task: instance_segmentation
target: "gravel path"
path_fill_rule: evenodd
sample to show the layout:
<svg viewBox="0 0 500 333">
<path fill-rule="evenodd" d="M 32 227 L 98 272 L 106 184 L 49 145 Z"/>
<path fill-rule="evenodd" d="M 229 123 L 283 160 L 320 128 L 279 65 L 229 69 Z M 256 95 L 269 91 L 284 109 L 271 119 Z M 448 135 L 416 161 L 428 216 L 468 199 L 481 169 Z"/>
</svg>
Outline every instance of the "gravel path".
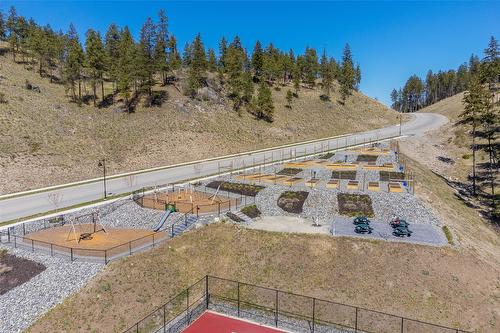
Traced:
<svg viewBox="0 0 500 333">
<path fill-rule="evenodd" d="M 16 249 L 0 245 L 0 248 L 6 248 L 10 254 L 37 262 L 41 263 L 46 266 L 46 270 L 31 279 L 25 283 L 9 291 L 0 297 L 0 332 L 21 332 L 26 329 L 42 315 L 54 306 L 62 302 L 65 298 L 79 290 L 84 284 L 102 270 L 103 265 L 94 263 L 82 262 L 70 262 L 65 258 L 52 257 L 45 255 L 40 252 L 30 252 L 20 249 Z"/>
</svg>

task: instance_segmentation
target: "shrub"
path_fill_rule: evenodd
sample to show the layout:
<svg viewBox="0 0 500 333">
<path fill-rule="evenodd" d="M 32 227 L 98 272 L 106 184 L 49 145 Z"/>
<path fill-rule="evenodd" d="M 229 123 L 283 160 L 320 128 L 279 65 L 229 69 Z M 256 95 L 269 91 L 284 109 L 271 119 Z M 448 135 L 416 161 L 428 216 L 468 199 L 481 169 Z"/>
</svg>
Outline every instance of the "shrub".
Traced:
<svg viewBox="0 0 500 333">
<path fill-rule="evenodd" d="M 454 245 L 453 237 L 451 232 L 448 226 L 444 225 L 442 228 L 443 231 L 450 245 Z"/>
<path fill-rule="evenodd" d="M 0 104 L 7 104 L 8 102 L 6 98 L 5 99 L 5 94 L 1 92 L 0 93 Z"/>
<path fill-rule="evenodd" d="M 251 218 L 255 218 L 260 216 L 261 214 L 260 210 L 258 209 L 256 205 L 251 205 L 249 206 L 243 207 L 241 210 L 241 212 Z"/>
</svg>

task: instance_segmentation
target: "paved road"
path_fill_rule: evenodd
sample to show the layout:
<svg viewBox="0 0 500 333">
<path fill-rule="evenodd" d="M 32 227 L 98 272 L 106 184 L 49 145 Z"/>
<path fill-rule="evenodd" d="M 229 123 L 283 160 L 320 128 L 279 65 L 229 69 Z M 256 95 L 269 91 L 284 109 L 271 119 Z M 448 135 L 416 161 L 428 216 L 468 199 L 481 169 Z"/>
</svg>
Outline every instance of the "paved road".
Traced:
<svg viewBox="0 0 500 333">
<path fill-rule="evenodd" d="M 303 155 L 318 153 L 322 151 L 332 150 L 387 138 L 398 136 L 400 131 L 399 126 L 390 126 L 376 130 L 290 145 L 193 162 L 140 171 L 130 174 L 117 175 L 107 179 L 107 192 L 114 194 L 127 193 L 145 187 L 150 187 L 180 182 L 185 180 L 203 177 L 235 169 L 245 168 L 254 165 L 264 164 L 285 159 L 293 159 Z M 4 195 L 0 197 L 0 222 L 7 221 L 66 207 L 101 199 L 103 195 L 103 183 L 101 178 L 82 183 L 56 187 L 39 192 L 27 193 L 20 195 Z M 428 130 L 436 128 L 447 122 L 447 118 L 437 114 L 424 113 L 420 114 L 414 114 L 412 120 L 402 125 L 402 135 L 422 135 Z M 54 201 L 58 201 L 56 208 Z"/>
</svg>

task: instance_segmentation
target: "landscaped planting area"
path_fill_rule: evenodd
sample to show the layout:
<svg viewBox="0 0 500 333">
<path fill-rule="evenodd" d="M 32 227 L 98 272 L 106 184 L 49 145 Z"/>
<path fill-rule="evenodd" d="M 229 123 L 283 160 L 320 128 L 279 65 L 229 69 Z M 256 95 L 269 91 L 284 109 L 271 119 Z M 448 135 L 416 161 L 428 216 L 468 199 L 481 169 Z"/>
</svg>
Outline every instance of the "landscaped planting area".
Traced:
<svg viewBox="0 0 500 333">
<path fill-rule="evenodd" d="M 304 201 L 308 198 L 309 193 L 304 191 L 286 191 L 281 194 L 277 201 L 277 205 L 286 212 L 298 214 L 302 213 L 303 209 Z"/>
<path fill-rule="evenodd" d="M 10 290 L 30 280 L 30 279 L 44 271 L 46 267 L 39 263 L 9 254 L 6 249 L 0 249 L 0 295 L 4 294 Z"/>
<path fill-rule="evenodd" d="M 363 194 L 354 194 L 340 193 L 338 196 L 339 214 L 347 216 L 361 216 L 374 217 L 374 213 L 372 203 L 370 196 Z"/>
<path fill-rule="evenodd" d="M 303 171 L 302 169 L 296 168 L 285 168 L 283 169 L 277 173 L 279 175 L 294 176 Z"/>
<path fill-rule="evenodd" d="M 262 215 L 261 214 L 260 210 L 257 207 L 256 205 L 251 205 L 249 206 L 243 207 L 241 210 L 241 212 L 251 218 L 256 218 Z"/>
<path fill-rule="evenodd" d="M 220 185 L 220 190 L 221 190 L 233 193 L 240 194 L 248 196 L 256 196 L 261 190 L 266 187 L 262 186 L 247 184 L 229 182 L 221 181 L 212 181 L 205 186 L 214 189 L 218 189 Z"/>
</svg>

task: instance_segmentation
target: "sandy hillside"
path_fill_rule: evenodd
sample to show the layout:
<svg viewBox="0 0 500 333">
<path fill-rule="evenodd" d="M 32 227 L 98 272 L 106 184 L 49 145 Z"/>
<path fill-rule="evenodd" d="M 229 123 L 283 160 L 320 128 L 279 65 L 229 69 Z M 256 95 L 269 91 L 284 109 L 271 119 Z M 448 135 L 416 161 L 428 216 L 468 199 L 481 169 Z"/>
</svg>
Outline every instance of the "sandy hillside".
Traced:
<svg viewBox="0 0 500 333">
<path fill-rule="evenodd" d="M 303 88 L 294 102 L 292 109 L 285 108 L 285 94 L 290 87 L 281 87 L 280 91 L 272 90 L 276 108 L 275 120 L 272 124 L 256 120 L 246 112 L 240 117 L 231 108 L 230 102 L 223 98 L 219 103 L 189 100 L 172 87 L 159 88 L 167 91 L 168 99 L 161 107 L 144 108 L 140 102 L 135 114 L 123 114 L 116 105 L 100 109 L 87 105 L 81 107 L 69 102 L 63 85 L 52 83 L 20 64 L 13 63 L 11 56 L 7 53 L 0 57 L 0 90 L 5 94 L 8 104 L 0 104 L 0 165 L 3 171 L 0 181 L 0 194 L 52 185 L 98 176 L 102 173 L 97 166 L 98 159 L 106 155 L 110 173 L 116 173 L 198 159 L 303 140 L 380 127 L 397 121 L 397 114 L 376 101 L 356 92 L 344 106 L 337 102 L 339 93 L 333 92 L 331 102 L 324 102 L 319 99 L 320 91 Z M 24 88 L 26 80 L 41 87 L 41 93 L 29 91 Z M 83 91 L 91 92 L 88 83 Z"/>
</svg>

